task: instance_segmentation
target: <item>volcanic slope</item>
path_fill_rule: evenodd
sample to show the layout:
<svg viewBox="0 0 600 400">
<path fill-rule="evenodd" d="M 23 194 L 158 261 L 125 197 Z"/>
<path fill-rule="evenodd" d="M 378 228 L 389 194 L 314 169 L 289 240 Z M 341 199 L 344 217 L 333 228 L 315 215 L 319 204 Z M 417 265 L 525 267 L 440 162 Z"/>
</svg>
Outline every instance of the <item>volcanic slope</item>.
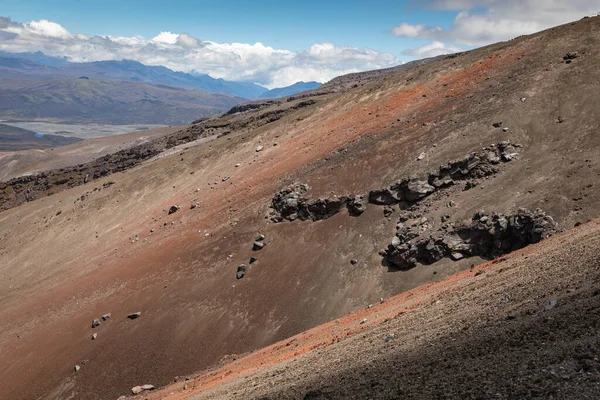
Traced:
<svg viewBox="0 0 600 400">
<path fill-rule="evenodd" d="M 178 376 L 188 375 L 241 354 L 267 346 L 401 292 L 446 278 L 484 260 L 469 256 L 455 262 L 447 259 L 401 271 L 383 265 L 379 251 L 392 242 L 399 217 L 426 233 L 447 224 L 459 224 L 479 210 L 509 214 L 520 208 L 541 209 L 564 229 L 599 215 L 599 130 L 598 123 L 600 18 L 589 18 L 526 37 L 409 67 L 342 77 L 322 86 L 303 101 L 301 94 L 271 104 L 267 102 L 238 106 L 219 119 L 200 121 L 172 138 L 220 136 L 209 142 L 171 147 L 170 151 L 124 170 L 30 201 L 0 213 L 0 398 L 23 399 L 115 399 L 141 384 L 165 385 Z M 320 221 L 271 222 L 271 200 L 279 190 L 299 182 L 311 188 L 302 196 L 325 199 L 387 187 L 412 175 L 436 171 L 440 166 L 507 140 L 519 145 L 510 159 L 467 185 L 459 182 L 420 200 L 416 208 L 386 210 L 371 203 L 360 216 L 350 216 L 344 211 Z M 264 249 L 252 251 L 257 235 L 264 234 Z M 111 317 L 92 329 L 92 321 L 109 312 Z M 247 266 L 243 279 L 235 279 L 239 264 Z M 6 186 L 4 198 L 21 187 Z M 126 318 L 134 312 L 142 312 L 137 319 Z"/>
</svg>

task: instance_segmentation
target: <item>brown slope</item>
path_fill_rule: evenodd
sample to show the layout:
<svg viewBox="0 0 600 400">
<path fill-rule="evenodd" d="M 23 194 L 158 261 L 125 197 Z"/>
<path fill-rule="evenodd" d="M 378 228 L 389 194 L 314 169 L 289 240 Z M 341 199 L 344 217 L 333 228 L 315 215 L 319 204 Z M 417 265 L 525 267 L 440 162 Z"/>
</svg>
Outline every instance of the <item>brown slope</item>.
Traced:
<svg viewBox="0 0 600 400">
<path fill-rule="evenodd" d="M 598 215 L 598 194 L 587 186 L 598 184 L 598 129 L 595 106 L 599 94 L 596 45 L 600 40 L 596 18 L 401 72 L 344 92 L 331 93 L 314 105 L 295 109 L 268 124 L 247 126 L 215 140 L 60 193 L 0 213 L 0 317 L 2 321 L 0 340 L 0 398 L 67 398 L 72 395 L 92 399 L 117 398 L 138 383 L 166 384 L 173 378 L 213 365 L 226 354 L 248 352 L 291 336 L 373 302 L 464 269 L 479 260 L 447 261 L 394 274 L 382 267 L 378 250 L 389 244 L 397 218 L 383 219 L 381 207 L 369 206 L 362 216 L 354 219 L 342 213 L 321 222 L 269 224 L 265 218 L 272 195 L 282 187 L 298 179 L 309 184 L 314 197 L 363 192 L 388 185 L 412 173 L 428 171 L 490 143 L 508 139 L 523 143 L 520 158 L 474 190 L 451 192 L 453 222 L 470 216 L 477 209 L 506 212 L 521 207 L 542 207 L 566 227 Z M 242 280 L 235 281 L 236 266 L 250 258 L 253 238 L 260 231 L 274 241 L 258 254 L 259 260 Z M 449 199 L 432 199 L 425 214 L 435 224 Z M 112 319 L 92 331 L 91 320 L 112 311 Z M 562 63 L 562 55 L 576 49 L 582 56 L 570 64 Z M 511 129 L 506 134 L 490 125 L 500 119 Z M 83 359 L 90 360 L 76 375 L 71 368 Z M 168 217 L 166 210 L 175 203 L 184 207 Z M 142 317 L 130 322 L 125 315 L 142 310 Z M 427 158 L 416 163 L 416 156 L 424 150 Z M 99 332 L 98 340 L 90 341 L 91 332 Z M 200 206 L 189 210 L 196 198 Z M 360 263 L 350 266 L 352 257 Z"/>
<path fill-rule="evenodd" d="M 600 381 L 599 343 L 600 315 L 600 221 L 596 220 L 587 224 L 510 255 L 429 285 L 419 287 L 235 360 L 227 364 L 149 394 L 148 399 L 331 399 L 516 398 L 550 398 L 571 399 L 596 398 Z"/>
</svg>

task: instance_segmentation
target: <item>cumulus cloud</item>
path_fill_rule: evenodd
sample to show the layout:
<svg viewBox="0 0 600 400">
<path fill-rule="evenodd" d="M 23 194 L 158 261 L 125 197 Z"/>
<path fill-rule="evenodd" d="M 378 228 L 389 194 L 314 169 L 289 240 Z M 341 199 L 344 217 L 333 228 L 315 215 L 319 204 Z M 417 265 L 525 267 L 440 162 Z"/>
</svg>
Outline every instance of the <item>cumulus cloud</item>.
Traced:
<svg viewBox="0 0 600 400">
<path fill-rule="evenodd" d="M 20 23 L 0 16 L 0 49 L 9 52 L 22 52 L 41 51 L 48 55 L 64 57 L 75 62 L 130 59 L 149 65 L 162 65 L 177 71 L 205 73 L 217 78 L 256 82 L 269 88 L 289 85 L 301 80 L 315 80 L 324 82 L 342 74 L 380 68 L 386 68 L 401 63 L 394 55 L 373 50 L 341 46 L 330 43 L 317 43 L 302 51 L 293 51 L 278 49 L 258 43 L 220 43 L 201 40 L 185 33 L 159 32 L 154 38 L 110 36 L 89 36 L 84 33 L 72 33 L 57 23 L 45 20 Z"/>
<path fill-rule="evenodd" d="M 435 41 L 430 44 L 428 44 L 416 49 L 410 49 L 403 52 L 403 54 L 419 59 L 438 56 L 446 54 L 450 54 L 462 51 L 462 49 L 456 46 L 451 45 L 447 45 L 439 41 Z"/>
<path fill-rule="evenodd" d="M 393 34 L 406 37 L 427 39 L 442 42 L 448 42 L 468 46 L 479 46 L 510 39 L 520 35 L 529 34 L 557 25 L 569 22 L 600 11 L 600 4 L 598 0 L 521 0 L 517 1 L 497 0 L 431 0 L 417 2 L 421 6 L 442 10 L 459 11 L 449 30 L 438 26 L 413 25 L 405 22 L 392 28 Z"/>
</svg>

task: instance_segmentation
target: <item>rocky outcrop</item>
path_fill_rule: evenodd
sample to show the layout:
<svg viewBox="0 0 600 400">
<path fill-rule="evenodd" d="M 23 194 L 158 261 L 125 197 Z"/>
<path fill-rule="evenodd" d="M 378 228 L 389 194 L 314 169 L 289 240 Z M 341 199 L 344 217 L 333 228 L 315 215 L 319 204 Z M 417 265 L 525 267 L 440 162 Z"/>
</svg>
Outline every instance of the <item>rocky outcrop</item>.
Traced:
<svg viewBox="0 0 600 400">
<path fill-rule="evenodd" d="M 367 195 L 351 195 L 338 197 L 331 199 L 322 199 L 310 200 L 302 197 L 309 189 L 306 184 L 297 184 L 279 191 L 272 200 L 271 205 L 273 211 L 272 220 L 276 222 L 300 220 L 309 220 L 316 221 L 326 219 L 345 209 L 353 216 L 358 216 L 366 210 L 367 203 L 388 206 L 401 203 L 414 204 L 440 190 L 460 182 L 466 182 L 465 189 L 477 186 L 479 179 L 495 174 L 499 171 L 499 164 L 510 162 L 517 156 L 516 150 L 520 145 L 506 141 L 486 147 L 479 152 L 472 153 L 459 160 L 441 166 L 438 171 L 418 176 L 408 177 L 384 189 L 371 190 Z"/>
<path fill-rule="evenodd" d="M 491 145 L 482 149 L 482 151 L 471 153 L 463 158 L 441 166 L 438 171 L 422 175 L 406 178 L 387 188 L 369 191 L 369 203 L 381 205 L 391 205 L 403 202 L 414 203 L 430 195 L 440 189 L 456 184 L 461 181 L 466 182 L 465 189 L 477 186 L 477 180 L 494 174 L 499 171 L 499 164 L 512 161 L 517 155 L 516 150 L 520 145 L 507 141 Z"/>
<path fill-rule="evenodd" d="M 559 231 L 558 226 L 552 218 L 539 209 L 532 212 L 521 208 L 514 214 L 507 215 L 497 214 L 488 215 L 482 211 L 477 212 L 469 223 L 453 227 L 447 226 L 432 233 L 428 231 L 426 222 L 409 227 L 402 223 L 398 223 L 396 235 L 383 253 L 384 260 L 392 266 L 401 269 L 409 269 L 415 267 L 417 263 L 426 264 L 431 264 L 445 257 L 450 257 L 457 261 L 465 257 L 478 256 L 489 259 L 496 257 L 538 242 Z"/>
<path fill-rule="evenodd" d="M 301 196 L 309 190 L 307 184 L 297 184 L 279 191 L 272 200 L 271 205 L 274 214 L 271 219 L 275 222 L 302 220 L 308 220 L 317 221 L 326 219 L 347 208 L 351 215 L 360 215 L 366 209 L 366 201 L 365 196 L 344 196 L 331 199 L 322 199 L 310 200 Z"/>
</svg>

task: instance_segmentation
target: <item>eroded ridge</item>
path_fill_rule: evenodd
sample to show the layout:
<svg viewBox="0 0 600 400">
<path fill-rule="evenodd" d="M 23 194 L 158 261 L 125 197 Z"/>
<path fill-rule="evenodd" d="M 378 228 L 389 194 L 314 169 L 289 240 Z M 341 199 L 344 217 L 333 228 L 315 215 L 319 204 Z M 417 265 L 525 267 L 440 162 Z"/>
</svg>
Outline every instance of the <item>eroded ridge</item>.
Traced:
<svg viewBox="0 0 600 400">
<path fill-rule="evenodd" d="M 367 194 L 341 196 L 331 199 L 308 199 L 302 196 L 310 189 L 307 184 L 297 184 L 281 190 L 273 198 L 271 202 L 272 213 L 271 218 L 274 222 L 301 220 L 319 221 L 330 217 L 345 209 L 353 216 L 358 216 L 364 212 L 368 203 L 379 205 L 389 205 L 400 204 L 401 208 L 407 208 L 439 190 L 443 189 L 461 182 L 466 182 L 464 190 L 475 187 L 480 179 L 496 174 L 500 171 L 500 165 L 514 160 L 518 155 L 516 151 L 521 145 L 505 141 L 484 148 L 479 152 L 473 152 L 463 158 L 441 166 L 437 171 L 418 176 L 405 178 L 385 189 L 372 190 Z"/>
<path fill-rule="evenodd" d="M 446 225 L 432 233 L 422 226 L 409 227 L 400 222 L 396 227 L 396 234 L 392 241 L 382 255 L 388 264 L 399 269 L 409 269 L 415 267 L 417 263 L 426 264 L 431 264 L 445 257 L 451 257 L 456 260 L 466 257 L 475 256 L 490 259 L 513 251 L 538 242 L 559 231 L 557 223 L 540 209 L 533 211 L 519 209 L 516 213 L 507 215 L 493 213 L 489 215 L 482 211 L 475 213 L 471 221 L 454 226 Z"/>
</svg>

